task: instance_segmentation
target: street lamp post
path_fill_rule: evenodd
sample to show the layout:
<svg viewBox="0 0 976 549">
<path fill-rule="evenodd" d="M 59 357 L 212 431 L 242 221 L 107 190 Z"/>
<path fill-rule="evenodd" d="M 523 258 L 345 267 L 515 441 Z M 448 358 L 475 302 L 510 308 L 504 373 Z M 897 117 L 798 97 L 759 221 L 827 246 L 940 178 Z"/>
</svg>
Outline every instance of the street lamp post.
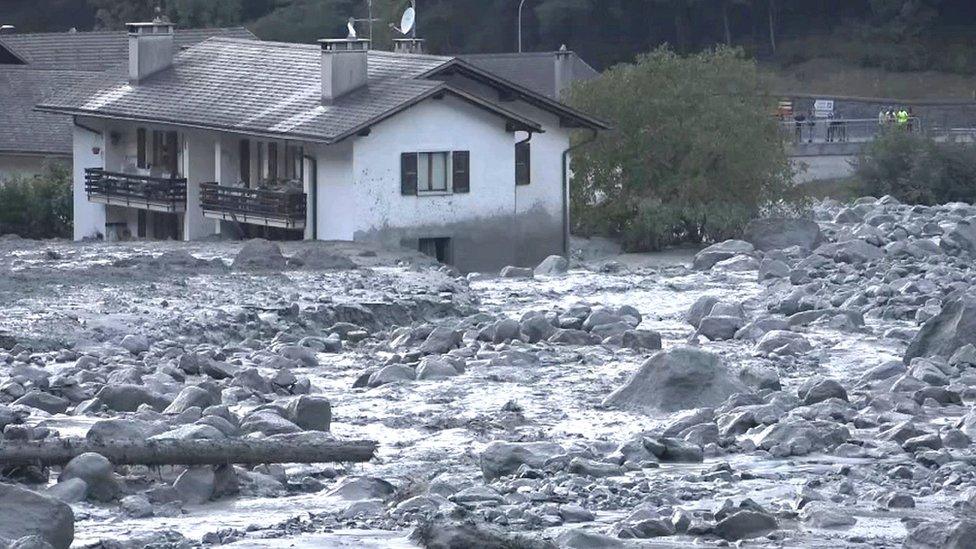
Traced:
<svg viewBox="0 0 976 549">
<path fill-rule="evenodd" d="M 521 53 L 523 52 L 522 32 L 522 11 L 526 0 L 520 0 L 518 11 L 518 52 Z"/>
</svg>

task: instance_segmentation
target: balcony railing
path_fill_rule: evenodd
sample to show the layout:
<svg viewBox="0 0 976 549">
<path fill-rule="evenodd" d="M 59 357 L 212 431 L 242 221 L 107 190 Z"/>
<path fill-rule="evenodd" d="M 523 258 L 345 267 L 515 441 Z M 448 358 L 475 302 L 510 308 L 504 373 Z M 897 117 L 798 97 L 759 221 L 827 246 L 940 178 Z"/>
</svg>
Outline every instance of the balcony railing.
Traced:
<svg viewBox="0 0 976 549">
<path fill-rule="evenodd" d="M 98 203 L 171 213 L 180 213 L 186 211 L 186 178 L 163 178 L 106 171 L 100 168 L 90 168 L 85 170 L 85 187 L 89 201 Z"/>
<path fill-rule="evenodd" d="M 224 186 L 213 183 L 202 183 L 201 188 L 201 206 L 206 217 L 210 218 L 289 229 L 304 229 L 306 222 L 306 194 L 299 191 L 281 191 Z"/>
</svg>

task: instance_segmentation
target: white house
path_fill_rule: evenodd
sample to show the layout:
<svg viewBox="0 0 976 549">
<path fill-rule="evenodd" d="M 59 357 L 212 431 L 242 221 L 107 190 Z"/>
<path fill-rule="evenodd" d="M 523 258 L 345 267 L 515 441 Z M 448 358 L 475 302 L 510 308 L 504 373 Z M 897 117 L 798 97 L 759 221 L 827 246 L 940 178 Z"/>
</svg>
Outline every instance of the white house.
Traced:
<svg viewBox="0 0 976 549">
<path fill-rule="evenodd" d="M 549 254 L 566 252 L 568 236 L 568 166 L 571 134 L 575 129 L 605 130 L 605 123 L 460 59 L 420 54 L 421 40 L 400 40 L 396 52 L 372 51 L 365 39 L 320 40 L 317 46 L 212 37 L 173 56 L 173 25 L 157 21 L 129 25 L 128 71 L 110 71 L 86 79 L 37 105 L 38 111 L 73 115 L 75 238 L 126 236 L 157 238 L 200 239 L 223 231 L 234 235 L 329 240 L 365 240 L 414 247 L 465 270 L 493 269 L 505 264 L 531 265 Z"/>
</svg>

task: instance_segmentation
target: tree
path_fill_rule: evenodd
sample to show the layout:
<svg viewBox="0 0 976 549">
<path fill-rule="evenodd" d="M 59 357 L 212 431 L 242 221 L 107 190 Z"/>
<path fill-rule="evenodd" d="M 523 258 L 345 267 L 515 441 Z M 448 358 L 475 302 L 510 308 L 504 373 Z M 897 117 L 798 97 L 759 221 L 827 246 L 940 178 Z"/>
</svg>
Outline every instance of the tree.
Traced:
<svg viewBox="0 0 976 549">
<path fill-rule="evenodd" d="M 96 29 L 115 30 L 123 29 L 126 23 L 151 20 L 155 14 L 156 0 L 89 0 L 89 4 L 95 9 Z"/>
<path fill-rule="evenodd" d="M 604 73 L 599 79 L 576 86 L 571 92 L 571 102 L 577 107 L 611 121 L 616 129 L 601 134 L 594 143 L 579 149 L 573 160 L 572 210 L 575 228 L 585 234 L 597 233 L 621 237 L 629 250 L 651 250 L 682 241 L 720 240 L 735 235 L 749 219 L 771 208 L 794 205 L 792 174 L 778 125 L 770 114 L 772 106 L 754 62 L 745 59 L 741 50 L 724 47 L 683 58 L 665 47 L 638 57 L 636 64 L 619 65 Z"/>
<path fill-rule="evenodd" d="M 222 27 L 240 24 L 242 5 L 241 0 L 170 0 L 167 11 L 172 21 L 180 26 L 185 28 L 204 27 Z"/>
</svg>

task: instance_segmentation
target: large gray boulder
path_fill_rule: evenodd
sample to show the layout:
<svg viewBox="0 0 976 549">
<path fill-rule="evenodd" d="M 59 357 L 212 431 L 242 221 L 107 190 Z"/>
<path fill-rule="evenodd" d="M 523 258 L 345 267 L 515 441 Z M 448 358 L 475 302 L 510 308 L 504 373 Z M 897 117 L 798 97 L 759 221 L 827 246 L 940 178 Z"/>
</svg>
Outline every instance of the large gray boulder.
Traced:
<svg viewBox="0 0 976 549">
<path fill-rule="evenodd" d="M 943 308 L 940 313 L 926 322 L 910 344 L 904 356 L 905 365 L 910 363 L 913 358 L 938 355 L 947 358 L 951 357 L 957 350 L 968 344 L 976 344 L 976 296 L 966 295 L 948 302 Z"/>
<path fill-rule="evenodd" d="M 551 255 L 542 261 L 534 270 L 534 276 L 559 276 L 567 273 L 569 268 L 569 262 L 565 257 L 558 255 Z"/>
<path fill-rule="evenodd" d="M 765 251 L 788 248 L 792 246 L 797 246 L 809 250 L 816 248 L 821 242 L 823 238 L 819 225 L 815 221 L 804 219 L 774 218 L 752 220 L 745 229 L 743 239 L 753 245 L 756 249 Z"/>
<path fill-rule="evenodd" d="M 880 248 L 864 241 L 864 240 L 855 239 L 841 242 L 823 244 L 814 250 L 814 254 L 832 258 L 835 262 L 858 264 L 879 260 L 884 257 L 884 251 Z"/>
<path fill-rule="evenodd" d="M 557 443 L 543 442 L 516 443 L 504 441 L 494 441 L 487 446 L 481 455 L 481 470 L 487 482 L 502 476 L 514 474 L 522 464 L 536 469 L 541 468 L 549 458 L 562 454 L 566 451 Z"/>
<path fill-rule="evenodd" d="M 87 486 L 87 497 L 100 501 L 106 502 L 116 499 L 119 493 L 120 487 L 114 476 L 112 463 L 102 455 L 91 452 L 78 455 L 66 464 L 59 478 L 59 483 L 75 479 L 79 479 L 85 482 Z"/>
<path fill-rule="evenodd" d="M 322 431 L 329 431 L 332 417 L 330 400 L 321 396 L 303 395 L 289 402 L 286 408 L 288 415 L 288 419 L 303 429 Z"/>
<path fill-rule="evenodd" d="M 646 361 L 625 385 L 615 391 L 605 400 L 604 404 L 623 408 L 640 410 L 651 409 L 668 412 L 704 407 L 713 407 L 723 403 L 731 394 L 748 392 L 745 386 L 731 374 L 726 366 L 717 355 L 692 347 L 679 347 L 670 350 L 657 352 Z"/>
<path fill-rule="evenodd" d="M 280 247 L 275 243 L 259 239 L 255 239 L 246 243 L 235 258 L 232 264 L 232 268 L 237 269 L 283 269 L 286 265 L 286 260 L 281 251 Z"/>
<path fill-rule="evenodd" d="M 976 253 L 976 225 L 966 220 L 959 222 L 940 238 L 940 247 L 947 253 L 957 254 L 961 252 Z"/>
<path fill-rule="evenodd" d="M 735 256 L 739 254 L 747 254 L 753 252 L 755 249 L 753 245 L 747 242 L 740 240 L 728 240 L 712 245 L 702 250 L 695 255 L 692 266 L 696 270 L 708 270 L 717 263 Z"/>
<path fill-rule="evenodd" d="M 0 484 L 0 539 L 15 540 L 29 536 L 38 536 L 56 549 L 68 549 L 74 538 L 74 516 L 70 506 L 56 499 L 10 484 Z"/>
<path fill-rule="evenodd" d="M 144 386 L 129 384 L 110 384 L 105 386 L 96 394 L 97 398 L 110 410 L 121 412 L 135 412 L 143 404 L 147 404 L 157 411 L 162 411 L 170 405 L 170 400 L 156 393 Z"/>
</svg>

